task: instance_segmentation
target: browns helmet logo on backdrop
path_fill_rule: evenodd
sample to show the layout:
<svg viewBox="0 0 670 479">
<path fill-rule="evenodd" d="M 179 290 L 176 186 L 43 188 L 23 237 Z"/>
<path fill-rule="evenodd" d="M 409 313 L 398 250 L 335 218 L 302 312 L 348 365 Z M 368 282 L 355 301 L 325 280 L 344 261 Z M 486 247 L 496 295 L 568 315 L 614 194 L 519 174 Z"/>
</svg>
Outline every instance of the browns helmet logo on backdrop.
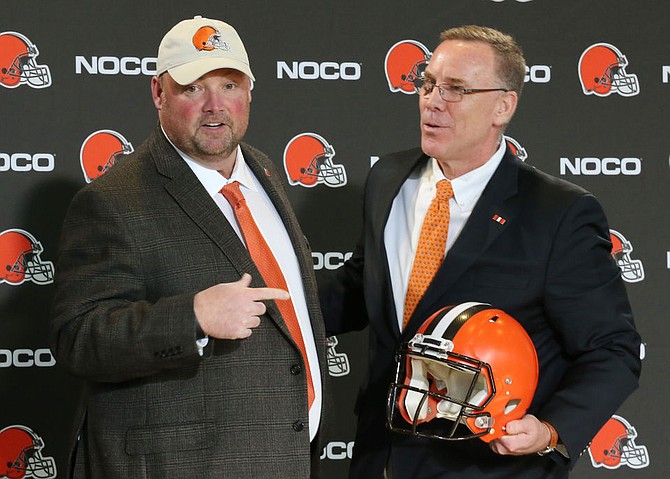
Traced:
<svg viewBox="0 0 670 479">
<path fill-rule="evenodd" d="M 385 71 L 386 77 L 390 91 L 394 93 L 399 92 L 406 94 L 415 94 L 417 88 L 432 54 L 422 43 L 414 40 L 402 40 L 393 45 L 388 51 L 385 58 Z"/>
<path fill-rule="evenodd" d="M 291 186 L 313 187 L 320 183 L 330 187 L 339 187 L 347 184 L 347 176 L 344 166 L 333 162 L 335 151 L 325 138 L 315 133 L 308 132 L 297 135 L 290 140 L 284 149 L 283 160 L 288 180 Z"/>
<path fill-rule="evenodd" d="M 336 336 L 327 337 L 327 360 L 329 375 L 335 377 L 340 377 L 348 375 L 350 371 L 350 364 L 348 356 L 346 353 L 336 352 L 335 347 L 339 342 Z"/>
<path fill-rule="evenodd" d="M 86 182 L 89 183 L 109 170 L 119 158 L 134 151 L 132 145 L 118 132 L 111 130 L 99 130 L 92 133 L 86 138 L 82 144 L 80 152 L 80 163 Z"/>
<path fill-rule="evenodd" d="M 610 238 L 612 245 L 611 254 L 616 263 L 620 267 L 622 278 L 625 282 L 633 283 L 642 281 L 645 277 L 642 261 L 637 259 L 632 259 L 630 254 L 633 250 L 632 244 L 623 235 L 617 231 L 610 229 Z"/>
<path fill-rule="evenodd" d="M 51 83 L 51 74 L 48 66 L 37 64 L 36 59 L 39 54 L 37 46 L 21 33 L 10 31 L 0 33 L 0 85 L 9 88 L 16 88 L 23 85 L 38 89 L 49 87 Z"/>
<path fill-rule="evenodd" d="M 505 135 L 503 137 L 506 142 L 508 147 L 514 155 L 522 161 L 524 161 L 528 158 L 528 154 L 523 146 L 515 139 L 511 137 Z"/>
<path fill-rule="evenodd" d="M 44 447 L 44 441 L 31 429 L 22 425 L 12 425 L 0 430 L 0 478 L 25 479 L 31 478 L 42 479 L 51 479 L 57 477 L 56 463 L 53 457 L 46 457 L 41 454 Z"/>
<path fill-rule="evenodd" d="M 9 229 L 0 233 L 0 283 L 7 283 L 15 287 L 29 280 L 38 285 L 52 284 L 54 276 L 53 262 L 42 260 L 40 256 L 43 251 L 41 243 L 30 233 L 21 229 Z"/>
<path fill-rule="evenodd" d="M 646 468 L 650 462 L 646 446 L 636 444 L 635 440 L 638 434 L 635 428 L 624 418 L 614 414 L 598 432 L 589 445 L 588 450 L 593 467 L 603 467 L 607 469 L 616 469 L 624 465 L 634 469 Z"/>
<path fill-rule="evenodd" d="M 583 92 L 586 96 L 592 94 L 602 97 L 606 97 L 613 93 L 626 97 L 637 95 L 640 91 L 637 75 L 627 73 L 625 69 L 628 65 L 628 61 L 618 48 L 608 43 L 596 43 L 585 49 L 580 58 L 578 70 Z"/>
</svg>

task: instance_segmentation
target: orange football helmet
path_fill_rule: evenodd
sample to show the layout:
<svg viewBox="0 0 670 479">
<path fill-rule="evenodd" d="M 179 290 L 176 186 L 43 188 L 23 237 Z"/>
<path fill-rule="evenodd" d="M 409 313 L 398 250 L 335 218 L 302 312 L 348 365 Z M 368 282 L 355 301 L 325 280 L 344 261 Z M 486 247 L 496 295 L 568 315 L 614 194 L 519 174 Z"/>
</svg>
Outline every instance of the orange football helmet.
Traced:
<svg viewBox="0 0 670 479">
<path fill-rule="evenodd" d="M 537 385 L 539 370 L 535 348 L 524 328 L 513 318 L 501 310 L 484 303 L 468 302 L 440 309 L 426 320 L 411 340 L 400 349 L 397 355 L 396 377 L 389 390 L 387 406 L 387 424 L 390 430 L 416 436 L 446 440 L 457 440 L 477 438 L 489 442 L 504 435 L 504 427 L 509 421 L 522 418 L 531 403 Z M 469 433 L 457 429 L 460 424 L 468 427 Z"/>
</svg>

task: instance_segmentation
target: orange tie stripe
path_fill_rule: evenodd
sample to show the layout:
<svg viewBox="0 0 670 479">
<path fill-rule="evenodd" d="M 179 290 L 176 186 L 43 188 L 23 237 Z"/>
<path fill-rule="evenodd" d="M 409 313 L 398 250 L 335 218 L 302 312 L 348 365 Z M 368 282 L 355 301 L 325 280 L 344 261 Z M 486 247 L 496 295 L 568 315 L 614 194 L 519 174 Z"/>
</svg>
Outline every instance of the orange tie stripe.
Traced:
<svg viewBox="0 0 670 479">
<path fill-rule="evenodd" d="M 233 182 L 224 186 L 220 191 L 231 205 L 243 234 L 248 250 L 268 287 L 277 288 L 288 291 L 287 283 L 275 257 L 261 233 L 247 205 L 246 200 L 240 190 L 239 182 Z M 277 306 L 284 320 L 293 339 L 300 350 L 305 365 L 308 387 L 308 401 L 311 408 L 315 396 L 313 383 L 302 334 L 292 301 L 293 300 L 276 301 Z"/>
<path fill-rule="evenodd" d="M 445 179 L 438 182 L 436 195 L 429 207 L 422 225 L 414 261 L 410 275 L 405 301 L 403 324 L 404 329 L 416 307 L 441 264 L 444 258 L 450 216 L 449 199 L 453 197 L 453 190 L 450 181 Z"/>
</svg>

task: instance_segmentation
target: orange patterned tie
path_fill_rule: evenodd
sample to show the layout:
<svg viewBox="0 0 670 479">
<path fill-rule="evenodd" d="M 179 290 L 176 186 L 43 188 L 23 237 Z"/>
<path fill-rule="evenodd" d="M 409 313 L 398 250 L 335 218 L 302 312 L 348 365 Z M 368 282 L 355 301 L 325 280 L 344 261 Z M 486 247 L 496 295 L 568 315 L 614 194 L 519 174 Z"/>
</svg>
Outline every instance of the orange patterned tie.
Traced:
<svg viewBox="0 0 670 479">
<path fill-rule="evenodd" d="M 409 280 L 405 303 L 403 325 L 403 330 L 438 269 L 444 258 L 449 222 L 450 217 L 449 200 L 453 195 L 453 190 L 449 180 L 440 180 L 437 184 L 437 192 L 427 211 L 421 230 L 418 244 L 412 269 Z"/>
<path fill-rule="evenodd" d="M 268 287 L 277 288 L 289 291 L 283 274 L 272 252 L 257 226 L 242 194 L 238 182 L 232 182 L 222 187 L 221 192 L 231 205 L 241 228 L 248 250 L 255 264 L 259 270 Z M 308 385 L 308 399 L 310 408 L 315 396 L 312 378 L 301 331 L 292 301 L 288 300 L 275 301 L 293 339 L 299 348 L 304 361 Z"/>
</svg>

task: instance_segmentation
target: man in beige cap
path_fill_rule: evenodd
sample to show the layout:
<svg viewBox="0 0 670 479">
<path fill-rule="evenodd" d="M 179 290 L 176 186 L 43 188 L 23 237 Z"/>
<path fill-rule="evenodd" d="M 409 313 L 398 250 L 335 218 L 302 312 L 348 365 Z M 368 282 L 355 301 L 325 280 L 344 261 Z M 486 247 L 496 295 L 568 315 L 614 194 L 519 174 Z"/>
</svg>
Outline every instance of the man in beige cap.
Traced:
<svg viewBox="0 0 670 479">
<path fill-rule="evenodd" d="M 242 141 L 248 125 L 253 77 L 245 48 L 236 31 L 225 22 L 197 17 L 177 23 L 164 37 L 159 47 L 156 76 L 151 79 L 152 98 L 158 111 L 159 124 L 140 149 L 81 190 L 73 200 L 63 227 L 52 327 L 55 353 L 60 364 L 87 381 L 88 389 L 75 453 L 74 477 L 137 478 L 143 477 L 208 478 L 318 478 L 323 387 L 326 376 L 325 336 L 317 298 L 311 257 L 272 160 Z"/>
</svg>

